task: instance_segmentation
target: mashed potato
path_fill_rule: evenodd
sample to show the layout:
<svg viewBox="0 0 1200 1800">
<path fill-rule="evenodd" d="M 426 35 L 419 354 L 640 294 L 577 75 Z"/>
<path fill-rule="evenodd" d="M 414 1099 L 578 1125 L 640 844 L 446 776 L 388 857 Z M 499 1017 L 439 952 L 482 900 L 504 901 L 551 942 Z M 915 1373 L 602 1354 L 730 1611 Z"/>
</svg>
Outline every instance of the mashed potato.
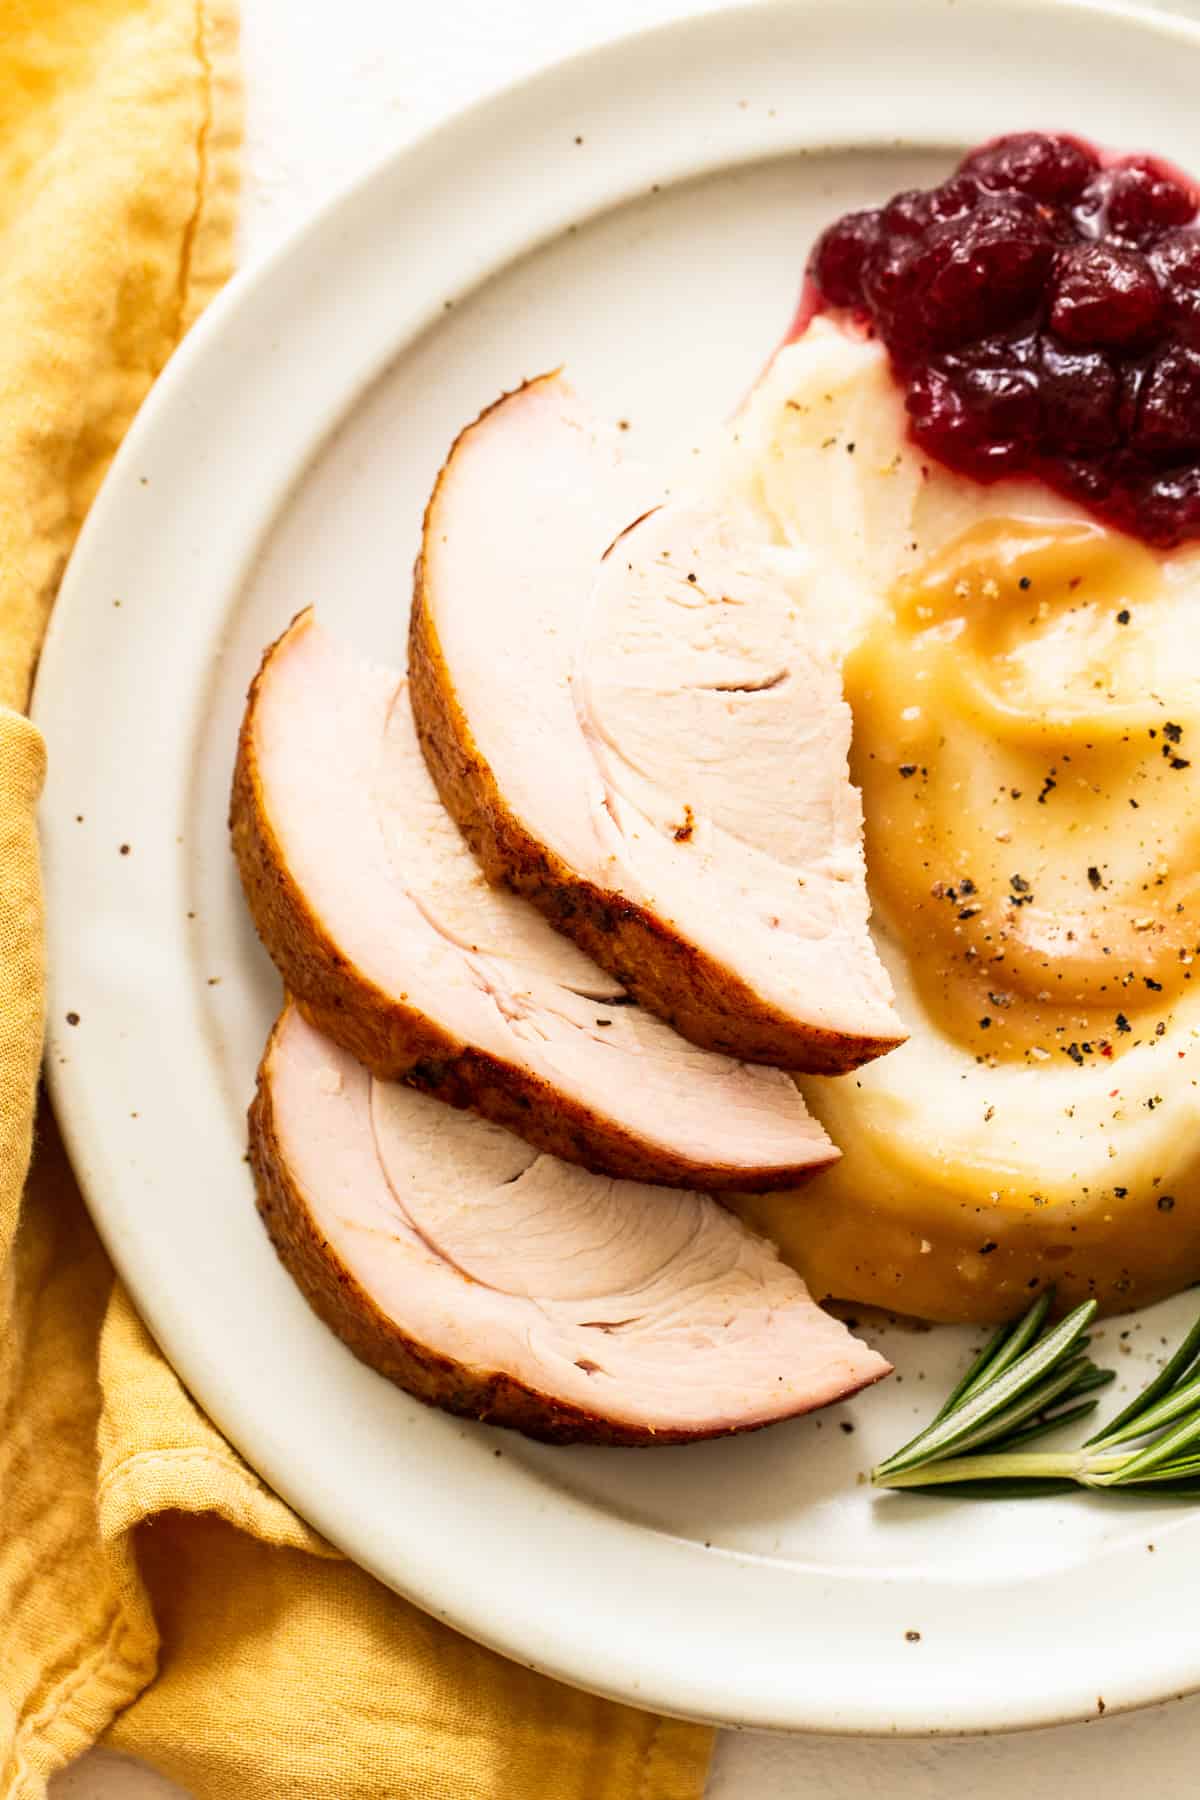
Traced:
<svg viewBox="0 0 1200 1800">
<path fill-rule="evenodd" d="M 746 1199 L 740 1210 L 777 1240 L 818 1292 L 938 1320 L 989 1320 L 1009 1315 L 1049 1282 L 1066 1302 L 1093 1295 L 1110 1311 L 1144 1304 L 1200 1277 L 1200 554 L 1151 552 L 1041 488 L 1008 480 L 984 487 L 931 464 L 906 440 L 903 409 L 881 348 L 820 318 L 777 358 L 735 425 L 718 463 L 721 498 L 780 548 L 821 566 L 825 579 L 803 582 L 814 630 L 838 652 L 855 721 L 852 771 L 863 792 L 875 931 L 912 1036 L 901 1049 L 848 1077 L 802 1080 L 805 1097 L 845 1155 L 799 1194 Z"/>
</svg>

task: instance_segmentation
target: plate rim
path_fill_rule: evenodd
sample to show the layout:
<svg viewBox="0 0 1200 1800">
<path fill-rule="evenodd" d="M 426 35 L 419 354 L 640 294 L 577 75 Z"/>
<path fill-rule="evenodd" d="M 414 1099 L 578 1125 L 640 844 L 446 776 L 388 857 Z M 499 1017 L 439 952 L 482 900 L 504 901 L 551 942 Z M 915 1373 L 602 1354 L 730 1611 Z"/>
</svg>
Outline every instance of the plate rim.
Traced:
<svg viewBox="0 0 1200 1800">
<path fill-rule="evenodd" d="M 50 738 L 59 738 L 73 656 L 98 626 L 88 619 L 90 593 L 104 581 L 140 482 L 139 467 L 175 414 L 185 418 L 192 389 L 240 326 L 244 334 L 296 268 L 301 268 L 409 167 L 460 148 L 527 109 L 554 111 L 559 99 L 594 81 L 600 90 L 625 63 L 741 33 L 769 35 L 782 20 L 838 12 L 880 17 L 877 0 L 752 0 L 610 38 L 495 89 L 374 162 L 221 294 L 172 358 L 139 414 L 91 510 L 63 581 L 40 663 L 32 713 Z M 731 1713 L 720 1683 L 696 1667 L 674 1680 L 633 1660 L 627 1671 L 614 1673 L 608 1652 L 542 1628 L 514 1640 L 512 1622 L 487 1610 L 464 1582 L 373 1551 L 326 1500 L 309 1493 L 280 1434 L 264 1431 L 254 1448 L 221 1421 L 231 1410 L 219 1400 L 209 1411 L 249 1461 L 301 1513 L 375 1575 L 437 1617 L 520 1662 L 609 1697 L 712 1723 L 845 1734 L 927 1735 L 1021 1729 L 1093 1716 L 1094 1706 L 1050 1698 L 1019 1715 L 999 1697 L 989 1706 L 940 1701 L 932 1711 L 923 1691 L 932 1673 L 927 1663 L 917 1683 L 901 1675 L 902 1650 L 895 1659 L 899 1685 L 884 1708 L 852 1704 L 835 1715 L 799 1697 L 783 1709 L 760 1709 L 744 1694 Z M 47 870 L 47 942 L 50 955 L 48 1077 L 54 1105 L 93 1218 L 118 1269 L 174 1366 L 202 1403 L 219 1387 L 211 1364 L 180 1328 L 164 1320 L 147 1281 L 145 1253 L 130 1234 L 130 1210 L 117 1185 L 131 1179 L 120 1152 L 102 1152 L 105 1126 L 96 1086 L 96 1058 L 56 1025 L 67 993 L 107 992 L 87 959 L 95 947 L 77 942 L 78 907 L 68 899 L 90 870 L 90 853 L 62 819 L 42 815 L 42 838 Z M 1054 13 L 1080 27 L 1089 19 L 1105 19 L 1200 50 L 1200 22 L 1120 0 L 972 0 L 971 14 L 1009 23 Z M 379 369 L 364 355 L 258 508 L 257 544 L 265 539 L 294 484 Z M 1145 1705 L 1200 1688 L 1199 1649 L 1182 1668 L 1176 1664 L 1106 1683 L 1105 1712 Z M 500 256 L 478 255 L 455 291 L 465 291 L 554 234 L 543 217 L 539 227 L 507 242 Z M 573 178 L 548 202 L 549 210 L 578 198 L 565 216 L 583 219 L 640 191 L 636 183 L 611 193 L 603 180 L 577 194 Z M 663 170 L 663 184 L 732 164 L 726 144 Z M 558 1492 L 555 1505 L 584 1531 L 595 1528 L 596 1508 Z M 796 146 L 759 132 L 733 161 L 782 154 Z M 152 869 L 172 901 L 182 896 L 182 859 L 165 858 Z M 946 0 L 919 0 L 904 10 L 909 18 L 946 19 Z M 709 1552 L 709 1563 L 753 1564 L 750 1554 Z M 687 1579 L 696 1558 L 659 1551 Z M 415 315 L 388 354 L 396 354 L 423 326 Z M 615 1529 L 674 1543 L 664 1535 L 621 1520 Z M 64 775 L 62 754 L 47 791 L 55 793 Z M 947 142 L 943 131 L 905 141 Z M 423 324 L 438 314 L 431 300 Z"/>
</svg>

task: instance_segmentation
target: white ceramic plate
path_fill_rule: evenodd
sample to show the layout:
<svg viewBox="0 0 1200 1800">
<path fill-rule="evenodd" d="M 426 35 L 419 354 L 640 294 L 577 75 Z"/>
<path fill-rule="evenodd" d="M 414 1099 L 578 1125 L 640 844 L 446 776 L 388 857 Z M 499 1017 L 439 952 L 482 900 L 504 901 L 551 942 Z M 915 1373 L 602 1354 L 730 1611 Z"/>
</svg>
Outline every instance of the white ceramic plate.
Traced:
<svg viewBox="0 0 1200 1800">
<path fill-rule="evenodd" d="M 74 555 L 42 664 L 35 711 L 52 751 L 44 818 L 52 977 L 49 1070 L 72 1155 L 102 1233 L 153 1332 L 200 1402 L 267 1480 L 348 1554 L 433 1613 L 526 1663 L 625 1700 L 736 1725 L 829 1731 L 963 1731 L 1052 1723 L 1200 1687 L 1200 1517 L 1176 1505 L 1074 1499 L 980 1506 L 870 1495 L 861 1472 L 912 1430 L 968 1349 L 970 1333 L 889 1333 L 898 1378 L 844 1408 L 742 1440 L 648 1453 L 549 1450 L 425 1410 L 362 1367 L 318 1324 L 276 1262 L 255 1215 L 243 1114 L 279 987 L 242 910 L 223 823 L 236 722 L 261 647 L 310 600 L 365 648 L 399 659 L 420 506 L 454 430 L 505 387 L 560 361 L 649 450 L 728 413 L 789 318 L 807 245 L 823 220 L 943 168 L 951 147 L 1025 124 L 1061 126 L 1200 165 L 1200 31 L 1146 14 L 1028 0 L 817 1 L 755 5 L 668 27 L 575 60 L 481 106 L 387 163 L 216 304 L 164 375 L 121 452 Z M 1187 1298 L 1101 1332 L 1102 1346 L 1134 1382 L 1195 1308 Z"/>
</svg>

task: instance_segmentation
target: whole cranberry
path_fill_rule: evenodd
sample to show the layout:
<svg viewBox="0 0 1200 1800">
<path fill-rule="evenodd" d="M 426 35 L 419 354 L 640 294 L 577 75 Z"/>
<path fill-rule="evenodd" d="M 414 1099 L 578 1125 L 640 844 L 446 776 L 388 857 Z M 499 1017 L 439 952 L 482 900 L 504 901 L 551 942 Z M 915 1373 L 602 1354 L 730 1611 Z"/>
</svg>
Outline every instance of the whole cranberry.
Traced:
<svg viewBox="0 0 1200 1800">
<path fill-rule="evenodd" d="M 986 195 L 972 212 L 931 227 L 913 270 L 913 283 L 922 323 L 932 345 L 947 346 L 1004 328 L 1038 304 L 1053 256 L 1051 240 L 1035 205 L 1019 196 Z"/>
<path fill-rule="evenodd" d="M 1107 243 L 1082 244 L 1059 252 L 1051 296 L 1050 322 L 1058 336 L 1069 343 L 1092 346 L 1125 345 L 1147 337 L 1157 325 L 1162 309 L 1161 293 L 1150 265 L 1138 251 Z"/>
<path fill-rule="evenodd" d="M 1167 317 L 1174 328 L 1187 341 L 1200 345 L 1200 230 L 1193 228 L 1179 228 L 1164 234 L 1148 253 L 1148 260 L 1158 280 L 1163 294 Z"/>
<path fill-rule="evenodd" d="M 960 165 L 960 171 L 969 173 L 990 188 L 1017 190 L 1036 200 L 1053 205 L 1067 203 L 1077 198 L 1098 167 L 1098 158 L 1088 146 L 1067 135 L 1028 132 L 1006 135 L 971 153 Z"/>
<path fill-rule="evenodd" d="M 958 440 L 964 441 L 974 435 L 970 415 L 962 397 L 946 370 L 929 364 L 915 375 L 909 385 L 905 402 L 915 434 L 942 455 Z"/>
<path fill-rule="evenodd" d="M 1100 450 L 1112 445 L 1118 436 L 1117 407 L 1120 380 L 1107 354 L 1096 350 L 1066 349 L 1047 336 L 1041 341 L 1039 361 L 1043 442 L 1047 448 L 1063 451 Z"/>
<path fill-rule="evenodd" d="M 902 363 L 923 348 L 926 336 L 917 305 L 919 286 L 918 270 L 923 239 L 881 235 L 876 247 L 867 259 L 862 272 L 862 286 L 866 303 L 892 355 Z"/>
<path fill-rule="evenodd" d="M 1200 448 L 1200 352 L 1176 343 L 1158 352 L 1148 368 L 1143 384 L 1133 439 L 1138 447 L 1153 452 L 1181 452 Z"/>
<path fill-rule="evenodd" d="M 1087 236 L 1115 236 L 1133 244 L 1144 245 L 1169 228 L 1191 221 L 1196 212 L 1196 195 L 1155 158 L 1127 158 L 1099 172 L 1081 197 L 1075 215 L 1077 226 Z"/>
<path fill-rule="evenodd" d="M 934 221 L 932 190 L 910 189 L 901 191 L 890 199 L 880 211 L 879 220 L 881 232 L 885 237 L 900 238 L 913 238 L 921 236 Z"/>
<path fill-rule="evenodd" d="M 1059 466 L 1068 490 L 1085 503 L 1111 507 L 1117 486 L 1117 479 L 1111 462 L 1105 458 L 1068 457 L 1063 459 Z"/>
<path fill-rule="evenodd" d="M 916 374 L 910 384 L 905 401 L 915 439 L 932 453 L 961 471 L 986 481 L 1019 465 L 1022 453 L 1015 439 L 992 435 L 992 422 L 971 405 L 958 380 L 944 367 L 929 363 Z"/>
<path fill-rule="evenodd" d="M 959 387 L 969 409 L 987 433 L 998 437 L 1035 438 L 1039 422 L 1039 384 L 1035 374 L 1027 369 L 978 367 L 966 370 Z"/>
<path fill-rule="evenodd" d="M 939 186 L 928 190 L 914 189 L 901 191 L 885 205 L 880 214 L 880 229 L 885 237 L 912 238 L 923 236 L 932 225 L 968 212 L 978 203 L 982 191 L 979 182 L 967 176 L 955 176 Z"/>
<path fill-rule="evenodd" d="M 987 437 L 1035 440 L 1039 429 L 1040 387 L 1036 358 L 1036 340 L 1027 336 L 1018 338 L 992 337 L 945 354 L 939 363 L 980 434 Z"/>
<path fill-rule="evenodd" d="M 818 241 L 810 259 L 809 272 L 825 299 L 833 306 L 861 306 L 863 299 L 862 281 L 864 265 L 879 242 L 879 214 L 874 209 L 846 215 L 828 228 Z"/>
<path fill-rule="evenodd" d="M 1194 218 L 1196 211 L 1196 195 L 1164 165 L 1152 158 L 1130 158 L 1112 169 L 1107 211 L 1110 230 L 1135 242 L 1142 242 L 1168 228 L 1183 224 Z"/>
<path fill-rule="evenodd" d="M 1010 368 L 1037 371 L 1039 362 L 1039 340 L 1036 331 L 1031 329 L 1004 332 L 983 337 L 968 345 L 947 353 L 943 360 L 953 368 Z"/>
<path fill-rule="evenodd" d="M 1148 479 L 1132 500 L 1138 533 L 1159 548 L 1171 548 L 1187 538 L 1200 535 L 1200 465 L 1192 464 Z"/>
<path fill-rule="evenodd" d="M 971 210 L 978 204 L 983 191 L 981 183 L 970 175 L 958 173 L 930 192 L 932 218 L 937 221 L 953 218 Z"/>
</svg>

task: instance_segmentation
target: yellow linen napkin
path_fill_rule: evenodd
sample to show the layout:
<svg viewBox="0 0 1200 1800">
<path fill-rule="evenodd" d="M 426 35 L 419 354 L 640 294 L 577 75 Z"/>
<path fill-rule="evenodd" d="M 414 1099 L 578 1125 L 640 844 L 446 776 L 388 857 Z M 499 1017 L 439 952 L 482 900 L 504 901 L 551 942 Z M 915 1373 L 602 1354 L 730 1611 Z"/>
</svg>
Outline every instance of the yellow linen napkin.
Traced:
<svg viewBox="0 0 1200 1800">
<path fill-rule="evenodd" d="M 40 898 L 33 814 L 44 766 L 39 736 L 21 715 L 52 596 L 78 526 L 121 434 L 174 344 L 228 272 L 239 126 L 230 0 L 0 0 L 0 1796 L 41 1796 L 50 1771 L 100 1737 L 163 1768 L 200 1798 L 379 1800 L 696 1800 L 703 1786 L 710 1734 L 568 1691 L 468 1643 L 388 1593 L 323 1543 L 260 1483 L 196 1408 L 154 1348 L 108 1265 L 80 1201 L 47 1110 L 26 1191 L 42 1024 Z"/>
</svg>

